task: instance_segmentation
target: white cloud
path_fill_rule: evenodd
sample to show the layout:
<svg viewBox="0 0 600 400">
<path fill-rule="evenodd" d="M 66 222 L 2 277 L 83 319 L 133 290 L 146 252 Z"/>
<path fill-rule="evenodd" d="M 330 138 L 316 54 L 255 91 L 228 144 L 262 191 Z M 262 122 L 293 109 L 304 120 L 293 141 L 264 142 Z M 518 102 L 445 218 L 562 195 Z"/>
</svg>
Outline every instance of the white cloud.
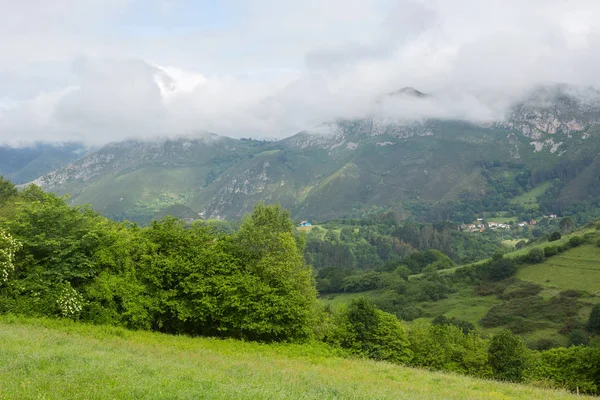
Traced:
<svg viewBox="0 0 600 400">
<path fill-rule="evenodd" d="M 233 136 L 281 137 L 335 118 L 361 116 L 373 111 L 374 98 L 407 85 L 439 94 L 434 102 L 417 104 L 395 99 L 379 107 L 380 112 L 399 118 L 456 117 L 486 119 L 499 117 L 509 100 L 538 83 L 557 82 L 600 86 L 600 24 L 600 2 L 589 0 L 484 0 L 382 0 L 226 1 L 220 2 L 221 12 L 211 11 L 215 3 L 154 0 L 145 3 L 123 0 L 76 0 L 0 2 L 0 78 L 0 141 L 57 140 L 80 140 L 97 144 L 133 136 L 178 135 L 208 130 Z M 202 23 L 173 16 L 178 13 L 200 15 Z"/>
</svg>

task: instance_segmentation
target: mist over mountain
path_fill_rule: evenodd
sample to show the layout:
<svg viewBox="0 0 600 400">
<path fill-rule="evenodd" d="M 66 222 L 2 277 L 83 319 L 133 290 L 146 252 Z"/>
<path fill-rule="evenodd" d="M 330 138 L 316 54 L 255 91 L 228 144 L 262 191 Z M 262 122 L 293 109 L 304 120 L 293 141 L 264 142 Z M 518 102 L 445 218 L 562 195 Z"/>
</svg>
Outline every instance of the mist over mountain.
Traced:
<svg viewBox="0 0 600 400">
<path fill-rule="evenodd" d="M 546 211 L 564 210 L 573 204 L 599 199 L 600 191 L 598 151 L 600 147 L 600 110 L 598 92 L 592 89 L 561 85 L 539 87 L 518 102 L 500 118 L 462 119 L 458 117 L 433 118 L 429 111 L 446 103 L 444 95 L 421 92 L 410 87 L 381 97 L 364 117 L 326 122 L 279 141 L 260 141 L 253 139 L 237 139 L 210 133 L 173 139 L 133 140 L 111 143 L 69 165 L 34 180 L 44 188 L 60 194 L 69 193 L 76 204 L 90 203 L 99 211 L 115 219 L 129 219 L 145 222 L 170 210 L 184 210 L 185 218 L 237 218 L 252 208 L 257 201 L 277 202 L 290 209 L 295 217 L 322 220 L 341 217 L 360 216 L 375 212 L 392 211 L 402 218 L 462 222 L 483 211 L 517 211 L 518 206 L 511 199 L 542 185 Z"/>
</svg>

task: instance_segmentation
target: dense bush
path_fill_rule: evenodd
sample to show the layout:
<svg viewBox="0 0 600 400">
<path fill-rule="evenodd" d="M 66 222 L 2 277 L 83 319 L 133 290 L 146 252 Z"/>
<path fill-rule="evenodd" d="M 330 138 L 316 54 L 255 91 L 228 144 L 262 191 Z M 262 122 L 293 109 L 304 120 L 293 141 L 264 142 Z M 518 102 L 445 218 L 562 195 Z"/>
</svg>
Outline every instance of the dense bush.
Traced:
<svg viewBox="0 0 600 400">
<path fill-rule="evenodd" d="M 352 301 L 350 305 L 336 316 L 335 329 L 324 339 L 329 343 L 347 349 L 356 354 L 363 355 L 378 360 L 384 360 L 396 363 L 406 363 L 413 357 L 410 350 L 406 330 L 395 316 L 377 309 L 373 303 L 366 298 L 362 297 Z"/>
<path fill-rule="evenodd" d="M 593 308 L 592 310 L 586 326 L 587 331 L 594 335 L 600 335 L 600 304 L 596 304 Z"/>
<path fill-rule="evenodd" d="M 550 242 L 560 240 L 562 236 L 560 232 L 561 231 L 555 231 L 550 235 L 549 240 Z"/>
<path fill-rule="evenodd" d="M 493 259 L 489 265 L 488 274 L 488 278 L 492 281 L 499 281 L 507 278 L 513 275 L 517 272 L 517 268 L 516 264 L 512 259 L 501 257 Z"/>
<path fill-rule="evenodd" d="M 248 216 L 234 235 L 219 234 L 207 225 L 186 226 L 182 221 L 171 218 L 152 223 L 148 228 L 110 222 L 87 208 L 71 208 L 61 199 L 32 186 L 21 193 L 10 214 L 0 226 L 22 244 L 14 259 L 14 271 L 0 288 L 0 311 L 39 316 L 63 316 L 92 322 L 177 333 L 234 337 L 265 341 L 297 340 L 308 338 L 313 330 L 316 300 L 316 292 L 310 268 L 305 265 L 302 253 L 302 246 L 288 213 L 278 206 L 257 205 L 252 215 Z"/>
<path fill-rule="evenodd" d="M 528 354 L 528 350 L 523 340 L 519 337 L 513 334 L 508 330 L 503 330 L 493 336 L 489 345 L 489 363 L 492 369 L 494 377 L 498 379 L 518 382 L 522 381 L 525 370 L 527 366 Z"/>
<path fill-rule="evenodd" d="M 549 382 L 557 387 L 564 387 L 573 391 L 578 390 L 584 392 L 595 394 L 600 393 L 600 349 L 577 346 L 568 348 L 559 348 L 553 349 L 539 353 L 531 369 L 527 371 L 527 380 L 532 381 L 544 381 Z"/>
<path fill-rule="evenodd" d="M 491 368 L 488 362 L 487 341 L 473 332 L 465 334 L 462 329 L 452 324 L 434 325 L 429 324 L 422 320 L 413 323 L 409 329 L 409 339 L 413 357 L 411 361 L 411 365 L 429 368 L 435 370 L 444 370 L 484 377 L 491 376 Z"/>
<path fill-rule="evenodd" d="M 532 263 L 539 263 L 545 260 L 545 254 L 543 249 L 539 248 L 532 248 L 528 253 L 526 258 L 527 262 Z"/>
</svg>

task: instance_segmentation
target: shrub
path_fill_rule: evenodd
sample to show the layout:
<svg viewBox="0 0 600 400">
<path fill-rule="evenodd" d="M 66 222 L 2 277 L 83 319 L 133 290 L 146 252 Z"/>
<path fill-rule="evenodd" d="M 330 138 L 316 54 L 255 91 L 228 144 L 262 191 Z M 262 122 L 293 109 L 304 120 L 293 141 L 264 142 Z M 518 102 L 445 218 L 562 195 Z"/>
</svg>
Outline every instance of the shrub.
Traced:
<svg viewBox="0 0 600 400">
<path fill-rule="evenodd" d="M 596 304 L 593 308 L 592 310 L 586 326 L 587 331 L 594 335 L 600 335 L 600 304 Z"/>
<path fill-rule="evenodd" d="M 574 236 L 569 239 L 568 244 L 571 247 L 576 247 L 581 245 L 585 242 L 584 238 L 583 238 L 579 236 Z"/>
<path fill-rule="evenodd" d="M 487 341 L 483 339 L 473 332 L 466 334 L 458 327 L 451 324 L 443 325 L 432 325 L 423 320 L 418 320 L 409 327 L 409 335 L 410 345 L 413 355 L 411 365 L 437 370 L 443 370 L 467 374 L 482 377 L 490 377 L 492 372 L 488 362 Z"/>
<path fill-rule="evenodd" d="M 542 338 L 537 341 L 530 346 L 532 349 L 541 351 L 544 350 L 548 350 L 556 347 L 560 347 L 560 344 L 555 341 L 551 339 L 546 338 Z"/>
<path fill-rule="evenodd" d="M 522 381 L 523 376 L 527 363 L 528 350 L 523 339 L 513 334 L 508 330 L 503 330 L 493 336 L 490 342 L 488 352 L 489 362 L 493 372 L 494 377 L 498 379 L 518 382 Z"/>
<path fill-rule="evenodd" d="M 545 247 L 544 248 L 544 254 L 546 257 L 550 257 L 558 254 L 559 252 L 559 248 L 556 246 L 547 246 Z"/>
<path fill-rule="evenodd" d="M 490 263 L 489 269 L 488 276 L 491 281 L 499 281 L 508 278 L 516 273 L 517 269 L 515 262 L 511 259 L 502 257 L 494 260 Z"/>
<path fill-rule="evenodd" d="M 583 330 L 580 329 L 572 331 L 569 335 L 568 347 L 575 346 L 581 346 L 579 345 L 587 346 L 589 343 L 589 339 L 587 333 Z"/>
<path fill-rule="evenodd" d="M 543 261 L 544 261 L 545 255 L 544 250 L 540 248 L 534 248 L 529 251 L 527 255 L 527 261 L 530 263 L 539 263 Z"/>
<path fill-rule="evenodd" d="M 372 301 L 362 297 L 352 301 L 350 305 L 337 316 L 336 320 L 337 330 L 325 340 L 331 344 L 348 349 L 354 353 L 378 360 L 383 360 L 398 363 L 407 363 L 412 357 L 405 328 L 395 316 L 377 309 Z"/>
<path fill-rule="evenodd" d="M 527 378 L 531 381 L 548 381 L 557 387 L 567 388 L 574 391 L 577 390 L 592 394 L 600 394 L 600 349 L 577 346 L 568 348 L 557 348 L 545 351 L 541 353 L 537 362 L 531 369 L 527 371 Z"/>
<path fill-rule="evenodd" d="M 562 236 L 560 232 L 561 231 L 555 231 L 550 235 L 549 240 L 550 242 L 560 240 Z"/>
</svg>

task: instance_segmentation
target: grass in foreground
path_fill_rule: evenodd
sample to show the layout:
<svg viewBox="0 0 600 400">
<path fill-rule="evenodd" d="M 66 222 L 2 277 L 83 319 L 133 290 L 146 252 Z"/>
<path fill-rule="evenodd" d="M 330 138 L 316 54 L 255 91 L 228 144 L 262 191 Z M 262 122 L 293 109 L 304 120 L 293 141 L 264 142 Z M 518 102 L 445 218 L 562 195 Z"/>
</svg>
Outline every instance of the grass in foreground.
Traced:
<svg viewBox="0 0 600 400">
<path fill-rule="evenodd" d="M 57 320 L 30 320 L 4 316 L 0 320 L 0 399 L 105 399 L 109 398 L 200 399 L 541 399 L 547 400 L 585 398 L 560 391 L 554 391 L 402 367 L 384 363 L 339 357 L 334 350 L 321 345 L 265 345 L 228 340 L 179 337 L 146 332 L 132 332 L 117 328 L 92 326 Z"/>
</svg>

